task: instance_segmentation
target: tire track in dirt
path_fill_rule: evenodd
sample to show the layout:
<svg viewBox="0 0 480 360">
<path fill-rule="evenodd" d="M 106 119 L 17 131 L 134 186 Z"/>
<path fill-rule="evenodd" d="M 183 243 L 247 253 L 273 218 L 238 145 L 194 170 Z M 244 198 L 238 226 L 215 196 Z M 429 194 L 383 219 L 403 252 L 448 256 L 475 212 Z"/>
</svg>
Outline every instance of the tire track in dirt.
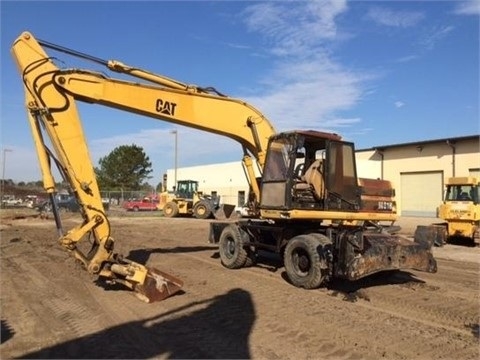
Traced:
<svg viewBox="0 0 480 360">
<path fill-rule="evenodd" d="M 188 262 L 200 262 L 213 270 L 208 270 L 209 278 L 206 282 L 200 271 L 194 273 L 186 272 L 182 274 L 188 283 L 201 284 L 210 288 L 209 292 L 216 292 L 220 293 L 233 286 L 246 290 L 251 296 L 255 307 L 256 317 L 255 324 L 250 335 L 251 341 L 256 344 L 249 347 L 256 349 L 252 354 L 252 358 L 285 359 L 294 359 L 303 358 L 306 353 L 316 354 L 320 349 L 322 358 L 346 359 L 350 358 L 363 359 L 362 354 L 335 341 L 335 336 L 321 336 L 315 331 L 313 326 L 307 326 L 312 319 L 306 319 L 298 313 L 298 319 L 286 324 L 282 316 L 282 308 L 290 309 L 290 301 L 283 299 L 292 299 L 292 290 L 285 281 L 270 277 L 270 284 L 259 281 L 266 278 L 252 269 L 230 270 L 220 267 L 218 262 L 199 256 L 188 254 L 181 254 L 181 257 L 186 257 Z M 201 287 L 191 285 L 186 291 L 195 298 L 202 296 Z M 218 316 L 237 317 L 242 315 L 230 312 Z M 261 333 L 261 342 L 255 343 L 256 333 Z M 285 348 L 285 341 L 289 341 L 288 352 Z M 255 275 L 243 276 L 251 271 Z M 198 269 L 202 266 L 194 266 Z"/>
<path fill-rule="evenodd" d="M 475 314 L 476 309 L 474 304 L 464 304 L 463 308 L 458 306 L 453 302 L 446 299 L 446 303 L 433 294 L 433 296 L 429 296 L 428 303 L 423 294 L 416 293 L 412 294 L 404 294 L 401 289 L 397 288 L 396 290 L 387 291 L 382 294 L 374 293 L 372 302 L 375 304 L 370 307 L 372 308 L 380 306 L 383 311 L 410 320 L 420 322 L 429 326 L 447 329 L 462 335 L 468 335 L 472 332 L 465 327 L 469 324 L 478 323 L 478 314 Z M 462 299 L 456 299 L 457 303 L 462 301 Z"/>
<path fill-rule="evenodd" d="M 421 319 L 436 326 L 447 328 L 460 334 L 470 333 L 466 328 L 467 324 L 479 323 L 478 300 L 478 296 L 467 299 L 451 293 L 448 288 L 437 286 L 433 286 L 422 283 L 407 283 L 395 288 L 375 292 L 375 304 L 381 304 L 382 308 L 399 312 L 402 315 L 414 319 Z M 469 290 L 465 289 L 464 292 Z"/>
<path fill-rule="evenodd" d="M 97 358 L 101 357 L 112 358 L 134 358 L 141 354 L 150 352 L 152 356 L 156 356 L 157 339 L 149 335 L 148 331 L 137 327 L 132 330 L 123 324 L 131 320 L 139 320 L 134 316 L 129 316 L 129 308 L 142 308 L 142 303 L 123 287 L 121 291 L 105 291 L 92 284 L 86 272 L 78 268 L 74 263 L 74 259 L 70 257 L 56 244 L 52 252 L 45 246 L 45 242 L 32 242 L 25 236 L 17 242 L 24 247 L 9 246 L 8 251 L 2 248 L 2 266 L 8 266 L 8 270 L 17 274 L 14 281 L 9 282 L 8 286 L 12 301 L 19 299 L 39 299 L 38 303 L 24 304 L 31 320 L 30 325 L 39 329 L 34 332 L 25 331 L 25 337 L 30 339 L 30 346 L 20 347 L 26 349 L 31 349 L 31 341 L 37 337 L 44 340 L 34 347 L 42 350 L 32 353 L 10 353 L 9 348 L 13 346 L 19 337 L 2 349 L 2 353 L 14 356 L 55 357 L 78 357 Z M 126 298 L 130 300 L 125 307 L 122 301 Z M 32 244 L 26 246 L 27 241 Z M 58 273 L 59 268 L 62 272 Z"/>
<path fill-rule="evenodd" d="M 122 354 L 122 358 L 246 358 L 245 342 L 240 340 L 247 336 L 244 318 L 245 303 L 240 296 L 228 296 L 233 291 L 223 291 L 213 297 L 205 293 L 188 291 L 180 295 L 171 297 L 161 302 L 149 304 L 143 303 L 132 294 L 124 291 L 119 291 L 114 294 L 110 293 L 109 298 L 102 302 L 102 309 L 119 324 L 118 331 L 135 343 L 133 347 Z M 228 303 L 221 299 L 232 299 Z M 114 303 L 118 304 L 114 307 L 109 305 Z"/>
<path fill-rule="evenodd" d="M 186 280 L 194 279 L 194 284 L 205 283 L 209 288 L 208 293 L 221 293 L 232 286 L 237 286 L 248 291 L 254 300 L 259 313 L 256 322 L 263 339 L 268 334 L 269 340 L 254 344 L 259 357 L 276 358 L 303 356 L 308 348 L 313 353 L 319 350 L 324 358 L 347 358 L 378 357 L 387 354 L 392 358 L 413 357 L 419 356 L 414 349 L 423 348 L 423 355 L 434 358 L 449 354 L 453 357 L 460 355 L 465 358 L 476 357 L 475 340 L 463 322 L 471 316 L 472 303 L 465 302 L 466 312 L 460 312 L 461 307 L 454 309 L 453 314 L 449 314 L 451 308 L 443 304 L 435 294 L 435 286 L 423 285 L 413 282 L 383 286 L 370 287 L 361 291 L 367 294 L 368 300 L 360 299 L 353 304 L 346 302 L 338 303 L 345 298 L 332 296 L 337 302 L 327 301 L 325 296 L 333 293 L 323 290 L 311 292 L 293 288 L 277 274 L 258 267 L 236 271 L 228 270 L 222 267 L 218 259 L 213 259 L 204 253 L 179 252 L 160 256 L 165 259 L 161 264 L 179 269 L 176 275 Z M 176 229 L 172 235 L 161 237 L 158 241 L 163 249 L 184 247 L 185 236 L 174 237 L 176 233 L 181 234 L 189 230 L 194 231 L 190 224 L 181 229 Z M 299 308 L 294 319 L 288 316 L 289 322 L 286 326 L 280 313 L 284 311 L 289 312 L 291 308 Z M 322 332 L 327 337 L 305 329 L 318 327 L 316 318 L 321 318 L 325 324 Z M 282 352 L 284 345 L 279 339 L 289 339 L 293 338 L 298 345 L 290 346 L 288 353 Z M 393 332 L 391 339 L 372 346 L 372 338 L 384 338 L 387 331 Z M 197 286 L 189 286 L 187 281 L 185 288 L 187 293 L 192 293 Z M 193 238 L 187 242 L 192 246 L 199 245 Z M 303 311 L 312 307 L 316 308 L 306 316 Z M 345 312 L 351 312 L 355 316 L 338 316 Z M 205 265 L 193 265 L 192 260 L 201 262 Z M 470 269 L 465 272 L 475 275 L 475 270 Z M 350 347 L 344 345 L 352 342 L 353 337 L 355 343 Z M 387 325 L 375 329 L 379 323 Z M 195 292 L 197 296 L 202 296 L 202 292 Z M 180 270 L 183 263 L 186 271 Z M 210 278 L 205 282 L 205 273 Z M 399 335 L 401 345 L 397 345 Z M 192 273 L 191 268 L 198 269 Z M 255 338 L 254 331 L 251 339 Z"/>
<path fill-rule="evenodd" d="M 100 332 L 110 325 L 111 321 L 102 311 L 96 300 L 88 296 L 84 281 L 88 281 L 88 275 L 83 270 L 78 269 L 70 257 L 66 263 L 62 273 L 58 273 L 59 265 L 55 256 L 49 258 L 48 253 L 39 251 L 36 256 L 6 255 L 2 253 L 2 272 L 7 265 L 11 273 L 13 268 L 16 274 L 14 280 L 9 282 L 9 287 L 8 301 L 15 301 L 25 299 L 36 299 L 36 302 L 25 304 L 26 311 L 30 320 L 30 329 L 26 330 L 24 336 L 30 339 L 41 338 L 44 342 L 39 342 L 37 348 L 38 352 L 18 354 L 12 353 L 11 356 L 43 358 L 54 357 L 76 357 L 85 350 L 78 346 L 77 339 L 84 338 L 81 346 L 86 346 L 91 354 L 101 354 L 104 346 L 104 340 L 99 337 L 90 337 L 89 335 Z M 6 349 L 2 354 L 9 356 L 8 347 L 23 336 L 18 336 L 13 338 L 11 343 L 6 344 Z M 122 358 L 122 340 L 117 352 L 111 355 Z"/>
<path fill-rule="evenodd" d="M 357 301 L 353 306 L 358 308 L 354 317 L 355 321 L 345 320 L 334 313 L 341 313 L 352 304 L 337 306 L 327 303 L 325 295 L 330 292 L 323 290 L 313 292 L 296 289 L 291 295 L 294 299 L 296 308 L 307 309 L 314 305 L 323 310 L 313 313 L 321 319 L 327 313 L 331 319 L 327 324 L 336 324 L 332 326 L 327 325 L 329 337 L 322 339 L 316 335 L 307 333 L 306 338 L 315 338 L 315 342 L 308 346 L 308 342 L 302 344 L 303 352 L 306 348 L 323 349 L 322 357 L 349 357 L 360 358 L 358 348 L 366 349 L 366 357 L 372 356 L 371 337 L 363 335 L 357 339 L 354 348 L 350 349 L 345 345 L 351 337 L 355 337 L 355 333 L 375 336 L 374 324 L 384 323 L 397 328 L 390 342 L 381 341 L 387 346 L 375 348 L 374 356 L 383 356 L 387 353 L 394 358 L 405 356 L 418 356 L 414 350 L 410 350 L 404 345 L 399 347 L 394 344 L 398 341 L 397 334 L 399 334 L 411 344 L 417 344 L 420 348 L 429 342 L 431 346 L 428 351 L 421 354 L 432 358 L 449 354 L 455 357 L 461 354 L 466 358 L 474 358 L 478 355 L 475 345 L 475 340 L 469 330 L 465 329 L 464 322 L 469 320 L 475 312 L 475 303 L 465 304 L 467 311 L 463 313 L 454 307 L 444 305 L 433 294 L 435 287 L 421 285 L 409 285 L 379 286 L 378 290 L 369 288 L 367 292 L 370 301 Z M 285 299 L 284 291 L 279 290 L 278 281 L 263 282 L 269 276 L 259 276 L 257 268 L 235 271 L 224 269 L 217 272 L 224 274 L 227 283 L 233 283 L 249 291 L 253 296 L 271 299 L 260 303 L 266 302 L 279 310 L 290 302 L 276 299 Z M 273 337 L 292 338 L 292 333 L 303 334 L 306 324 L 316 325 L 310 316 L 305 316 L 301 312 L 297 313 L 295 326 L 290 322 L 287 327 L 283 322 L 276 320 L 278 313 L 270 315 L 268 311 L 260 315 L 270 324 L 263 330 L 269 332 Z M 190 258 L 214 266 L 215 261 L 198 255 L 181 254 Z M 402 286 L 414 286 L 416 290 L 406 292 Z M 381 329 L 376 335 L 383 339 L 385 335 Z M 286 286 L 290 286 L 282 279 L 277 278 Z M 459 336 L 461 341 L 450 340 Z M 404 329 L 413 329 L 409 334 Z M 431 305 L 423 305 L 427 300 Z M 465 340 L 469 345 L 465 350 Z M 249 276 L 243 276 L 247 271 Z M 326 353 L 324 348 L 330 348 Z M 453 310 L 453 315 L 448 314 Z"/>
<path fill-rule="evenodd" d="M 40 311 L 38 311 L 38 315 L 46 320 L 55 319 L 67 327 L 66 332 L 70 333 L 72 337 L 83 335 L 101 328 L 104 324 L 95 320 L 98 314 L 92 314 L 93 309 L 82 304 L 78 300 L 83 298 L 82 281 L 72 281 L 72 279 L 67 279 L 72 285 L 66 286 L 63 275 L 51 276 L 47 276 L 41 273 L 48 272 L 48 263 L 42 262 L 36 265 L 28 263 L 25 259 L 13 259 L 8 259 L 9 266 L 17 268 L 17 279 L 13 285 L 21 297 L 29 297 L 34 296 L 42 306 Z M 77 288 L 72 294 L 71 290 L 74 288 Z"/>
<path fill-rule="evenodd" d="M 22 349 L 45 348 L 43 355 L 60 355 L 58 346 L 71 357 L 110 358 L 228 358 L 303 359 L 308 357 L 327 359 L 367 359 L 384 357 L 391 359 L 478 358 L 478 341 L 461 321 L 478 318 L 478 309 L 471 310 L 478 304 L 478 296 L 464 296 L 469 288 L 475 286 L 478 272 L 473 265 L 447 261 L 437 274 L 419 273 L 419 281 L 384 281 L 366 286 L 353 293 L 342 293 L 341 289 L 322 289 L 310 291 L 295 288 L 282 278 L 283 269 L 275 270 L 268 264 L 236 271 L 225 269 L 214 255 L 215 251 L 205 240 L 208 235 L 208 223 L 192 222 L 176 219 L 175 223 L 157 219 L 141 223 L 141 233 L 135 220 L 127 224 L 116 223 L 115 237 L 120 241 L 117 249 L 141 253 L 149 264 L 185 280 L 184 293 L 153 304 L 142 303 L 128 291 L 101 288 L 89 281 L 87 273 L 73 266 L 73 260 L 61 252 L 45 248 L 46 240 L 17 249 L 14 243 L 2 248 L 2 273 L 20 275 L 2 281 L 10 293 L 1 294 L 2 309 L 22 303 L 20 309 L 31 312 L 26 323 L 36 330 L 21 329 L 20 334 L 2 346 L 2 355 L 19 356 L 10 344 L 12 340 L 20 341 L 26 336 L 31 338 Z M 42 228 L 41 234 L 53 239 L 54 235 Z M 29 279 L 24 271 L 34 272 L 34 280 Z M 39 301 L 31 304 L 26 300 L 33 297 Z M 20 287 L 21 282 L 32 285 L 25 289 Z M 27 249 L 29 254 L 23 258 L 22 251 Z M 42 323 L 53 317 L 48 326 Z M 37 335 L 43 342 L 34 342 Z"/>
<path fill-rule="evenodd" d="M 356 349 L 362 346 L 357 343 L 350 349 L 346 344 L 348 343 L 343 334 L 349 334 L 351 329 L 351 323 L 347 321 L 344 326 L 335 325 L 330 328 L 324 337 L 314 330 L 318 325 L 315 316 L 321 319 L 322 312 L 312 314 L 310 301 L 312 296 L 323 296 L 316 293 L 293 288 L 282 279 L 276 277 L 270 278 L 270 282 L 263 283 L 261 279 L 267 278 L 257 272 L 257 268 L 243 269 L 236 271 L 221 268 L 217 262 L 192 255 L 181 254 L 192 260 L 201 261 L 215 268 L 214 276 L 210 277 L 208 284 L 220 288 L 234 285 L 246 290 L 252 295 L 258 316 L 256 321 L 255 330 L 262 334 L 262 341 L 254 346 L 258 353 L 254 353 L 252 357 L 269 358 L 284 358 L 293 359 L 305 357 L 305 353 L 320 354 L 322 358 L 346 359 L 351 358 L 360 359 L 366 356 Z M 289 322 L 285 323 L 282 314 L 283 309 L 289 311 L 293 308 L 298 309 L 294 320 L 289 316 Z M 201 282 L 202 278 L 198 271 L 195 281 Z M 289 341 L 288 352 L 285 351 L 285 341 Z M 322 298 L 325 302 L 333 302 L 330 298 Z M 334 304 L 338 304 L 338 300 L 332 299 Z M 255 331 L 250 338 L 255 339 Z M 189 291 L 193 291 L 197 288 L 191 287 Z M 302 292 L 302 296 L 298 296 L 298 291 Z M 188 272 L 189 281 L 192 274 Z M 339 305 L 336 310 L 342 310 Z M 248 272 L 250 276 L 243 276 Z M 302 311 L 307 310 L 307 315 Z M 344 332 L 344 328 L 350 331 Z M 367 350 L 368 346 L 363 346 Z M 330 323 L 327 327 L 334 323 Z"/>
</svg>

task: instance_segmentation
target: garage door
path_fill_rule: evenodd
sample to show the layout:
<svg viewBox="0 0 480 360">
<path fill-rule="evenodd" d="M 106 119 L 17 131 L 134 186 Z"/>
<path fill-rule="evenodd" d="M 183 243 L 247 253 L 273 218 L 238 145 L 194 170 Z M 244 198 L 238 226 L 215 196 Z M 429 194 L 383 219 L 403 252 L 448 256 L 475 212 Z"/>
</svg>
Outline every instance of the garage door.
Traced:
<svg viewBox="0 0 480 360">
<path fill-rule="evenodd" d="M 443 172 L 430 172 L 426 173 L 401 173 L 401 207 L 400 212 L 402 216 L 436 217 L 436 210 L 442 201 L 443 191 Z"/>
<path fill-rule="evenodd" d="M 469 176 L 476 177 L 480 178 L 480 169 L 470 169 L 469 172 Z"/>
</svg>

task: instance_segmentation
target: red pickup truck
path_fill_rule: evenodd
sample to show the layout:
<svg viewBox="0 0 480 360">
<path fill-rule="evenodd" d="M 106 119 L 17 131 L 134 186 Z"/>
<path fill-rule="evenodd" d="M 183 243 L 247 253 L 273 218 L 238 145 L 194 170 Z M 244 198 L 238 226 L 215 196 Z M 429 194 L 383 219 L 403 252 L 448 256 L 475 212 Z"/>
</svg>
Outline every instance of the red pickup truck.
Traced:
<svg viewBox="0 0 480 360">
<path fill-rule="evenodd" d="M 128 211 L 154 211 L 159 210 L 158 207 L 158 201 L 147 197 L 146 197 L 141 200 L 136 200 L 134 199 L 129 201 L 125 201 L 122 205 L 122 207 Z"/>
</svg>

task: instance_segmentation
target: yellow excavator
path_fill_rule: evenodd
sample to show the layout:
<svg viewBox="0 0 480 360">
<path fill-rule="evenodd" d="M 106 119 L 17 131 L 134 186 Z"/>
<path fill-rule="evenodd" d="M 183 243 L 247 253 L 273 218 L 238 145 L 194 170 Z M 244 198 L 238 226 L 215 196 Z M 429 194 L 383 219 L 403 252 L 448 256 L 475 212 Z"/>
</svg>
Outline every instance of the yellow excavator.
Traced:
<svg viewBox="0 0 480 360">
<path fill-rule="evenodd" d="M 437 268 L 431 249 L 433 242 L 428 231 L 422 231 L 411 241 L 388 232 L 380 223 L 394 221 L 396 216 L 392 190 L 373 180 L 367 183 L 370 194 L 365 194 L 356 173 L 354 144 L 342 140 L 340 135 L 310 130 L 302 130 L 277 133 L 268 119 L 257 109 L 242 100 L 228 97 L 213 88 L 190 85 L 115 61 L 108 61 L 35 38 L 30 32 L 24 32 L 13 42 L 12 51 L 23 81 L 29 120 L 46 191 L 53 196 L 56 189 L 49 163 L 54 162 L 70 185 L 81 208 L 83 223 L 65 232 L 57 213 L 55 218 L 62 245 L 83 263 L 88 272 L 108 281 L 124 284 L 145 301 L 161 300 L 177 292 L 183 285 L 181 280 L 163 272 L 128 260 L 114 253 L 114 240 L 110 234 L 110 224 L 104 210 L 77 108 L 77 101 L 102 105 L 225 136 L 238 142 L 243 152 L 242 161 L 250 188 L 248 199 L 249 216 L 231 221 L 211 221 L 209 242 L 218 243 L 221 262 L 226 268 L 240 268 L 254 263 L 260 250 L 282 254 L 287 275 L 294 286 L 315 289 L 335 277 L 355 280 L 379 271 L 398 269 L 415 269 L 434 273 Z M 55 63 L 55 58 L 45 52 L 45 48 L 90 60 L 124 76 L 131 76 L 135 81 L 111 78 L 102 73 L 85 69 L 61 69 Z M 86 238 L 93 239 L 93 246 L 88 253 L 81 251 L 79 244 Z M 47 135 L 52 148 L 43 139 Z M 361 202 L 368 197 L 368 204 Z M 255 166 L 260 176 L 256 177 Z"/>
</svg>

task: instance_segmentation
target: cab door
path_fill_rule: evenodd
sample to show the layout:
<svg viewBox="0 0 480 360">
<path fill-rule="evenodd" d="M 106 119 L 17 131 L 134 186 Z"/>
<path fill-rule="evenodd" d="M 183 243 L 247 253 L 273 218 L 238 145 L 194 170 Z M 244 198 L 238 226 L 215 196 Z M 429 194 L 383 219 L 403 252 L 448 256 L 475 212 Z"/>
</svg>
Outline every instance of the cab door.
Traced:
<svg viewBox="0 0 480 360">
<path fill-rule="evenodd" d="M 333 210 L 358 210 L 360 207 L 360 190 L 357 177 L 354 146 L 353 143 L 336 141 L 330 141 L 328 144 L 326 158 L 327 162 L 326 171 L 326 179 L 328 194 L 327 208 Z"/>
<path fill-rule="evenodd" d="M 272 139 L 269 145 L 264 170 L 261 187 L 261 195 L 260 204 L 261 208 L 271 208 L 282 209 L 286 208 L 286 201 L 287 187 L 291 166 L 291 155 L 294 148 L 293 139 L 289 137 L 279 137 L 281 138 Z"/>
</svg>

